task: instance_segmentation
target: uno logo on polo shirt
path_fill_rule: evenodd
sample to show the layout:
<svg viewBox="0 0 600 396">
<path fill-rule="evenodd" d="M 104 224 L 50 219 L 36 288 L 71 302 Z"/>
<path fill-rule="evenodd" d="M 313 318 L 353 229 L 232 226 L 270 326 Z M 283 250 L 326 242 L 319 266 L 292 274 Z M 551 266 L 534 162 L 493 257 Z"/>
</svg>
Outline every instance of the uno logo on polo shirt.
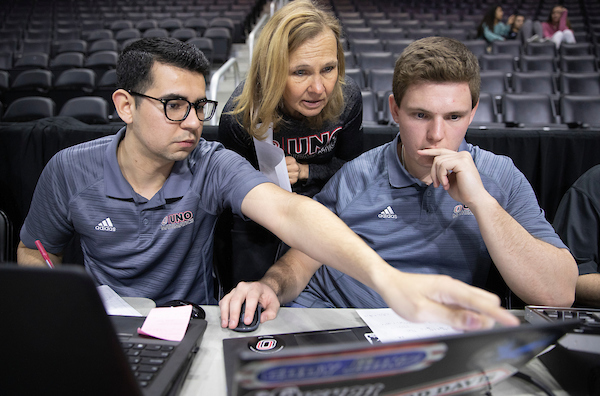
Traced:
<svg viewBox="0 0 600 396">
<path fill-rule="evenodd" d="M 171 229 L 180 228 L 193 223 L 194 219 L 193 213 L 190 211 L 181 212 L 167 215 L 163 219 L 161 223 L 161 230 L 167 230 Z"/>
</svg>

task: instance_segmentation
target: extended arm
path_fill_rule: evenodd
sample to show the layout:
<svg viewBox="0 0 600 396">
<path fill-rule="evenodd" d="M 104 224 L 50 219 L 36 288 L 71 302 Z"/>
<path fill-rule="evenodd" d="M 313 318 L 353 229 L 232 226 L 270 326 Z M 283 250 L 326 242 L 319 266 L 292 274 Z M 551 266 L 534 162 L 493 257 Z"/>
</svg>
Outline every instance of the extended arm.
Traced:
<svg viewBox="0 0 600 396">
<path fill-rule="evenodd" d="M 236 327 L 241 301 L 247 299 L 247 309 L 253 309 L 258 301 L 269 311 L 264 320 L 273 319 L 280 303 L 291 300 L 301 292 L 316 269 L 323 263 L 346 273 L 380 293 L 389 306 L 405 318 L 415 321 L 441 321 L 463 329 L 474 329 L 491 326 L 495 319 L 505 324 L 516 324 L 515 318 L 499 307 L 499 297 L 445 276 L 412 274 L 403 273 L 388 265 L 338 218 L 322 205 L 304 197 L 287 193 L 272 185 L 263 184 L 256 187 L 247 195 L 242 204 L 243 213 L 272 231 L 288 244 L 294 248 L 268 271 L 264 279 L 259 282 L 240 285 L 221 301 L 222 326 Z"/>
<path fill-rule="evenodd" d="M 530 304 L 565 306 L 572 305 L 575 293 L 575 285 L 578 273 L 574 259 L 566 249 L 560 249 L 534 237 L 501 207 L 494 197 L 489 194 L 483 185 L 477 169 L 470 154 L 464 151 L 458 152 L 442 149 L 428 149 L 419 152 L 435 157 L 431 173 L 434 186 L 443 186 L 454 199 L 468 206 L 477 220 L 481 234 L 492 259 L 506 283 L 521 299 Z"/>
</svg>

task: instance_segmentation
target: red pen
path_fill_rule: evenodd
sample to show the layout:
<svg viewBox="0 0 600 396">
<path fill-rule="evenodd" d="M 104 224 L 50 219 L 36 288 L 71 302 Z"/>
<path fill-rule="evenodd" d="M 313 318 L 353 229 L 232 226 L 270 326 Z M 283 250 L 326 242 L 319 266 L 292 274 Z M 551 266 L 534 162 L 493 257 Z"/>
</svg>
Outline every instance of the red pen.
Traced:
<svg viewBox="0 0 600 396">
<path fill-rule="evenodd" d="M 39 251 L 44 259 L 46 263 L 50 268 L 54 268 L 54 266 L 48 254 L 42 244 L 40 240 L 36 240 L 35 243 L 36 246 Z"/>
</svg>

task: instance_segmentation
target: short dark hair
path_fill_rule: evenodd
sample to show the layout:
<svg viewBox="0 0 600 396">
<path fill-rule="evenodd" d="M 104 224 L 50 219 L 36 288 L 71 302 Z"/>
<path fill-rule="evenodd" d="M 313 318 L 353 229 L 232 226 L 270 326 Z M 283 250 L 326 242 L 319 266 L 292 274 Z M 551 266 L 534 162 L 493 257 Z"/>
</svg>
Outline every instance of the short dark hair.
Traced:
<svg viewBox="0 0 600 396">
<path fill-rule="evenodd" d="M 118 59 L 116 70 L 117 76 L 117 87 L 126 90 L 131 90 L 143 93 L 152 85 L 152 76 L 150 72 L 154 62 L 158 62 L 207 76 L 210 71 L 210 65 L 204 54 L 196 47 L 174 38 L 144 38 L 130 44 L 124 48 Z"/>
</svg>

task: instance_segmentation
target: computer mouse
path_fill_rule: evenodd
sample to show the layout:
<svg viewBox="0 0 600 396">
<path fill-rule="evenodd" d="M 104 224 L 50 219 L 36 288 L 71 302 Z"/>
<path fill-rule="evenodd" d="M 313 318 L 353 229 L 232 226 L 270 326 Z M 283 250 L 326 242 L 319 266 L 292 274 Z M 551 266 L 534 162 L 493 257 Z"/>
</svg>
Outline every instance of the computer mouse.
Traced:
<svg viewBox="0 0 600 396">
<path fill-rule="evenodd" d="M 159 307 L 173 307 L 191 305 L 192 307 L 192 311 L 191 318 L 198 319 L 205 319 L 206 315 L 204 309 L 197 304 L 184 300 L 172 300 L 159 305 Z"/>
<path fill-rule="evenodd" d="M 261 308 L 259 304 L 255 310 L 252 322 L 248 325 L 245 324 L 243 320 L 244 319 L 245 305 L 246 303 L 244 302 L 241 307 L 240 316 L 237 327 L 232 330 L 239 332 L 249 332 L 253 331 L 257 329 L 260 323 L 260 318 Z"/>
</svg>

